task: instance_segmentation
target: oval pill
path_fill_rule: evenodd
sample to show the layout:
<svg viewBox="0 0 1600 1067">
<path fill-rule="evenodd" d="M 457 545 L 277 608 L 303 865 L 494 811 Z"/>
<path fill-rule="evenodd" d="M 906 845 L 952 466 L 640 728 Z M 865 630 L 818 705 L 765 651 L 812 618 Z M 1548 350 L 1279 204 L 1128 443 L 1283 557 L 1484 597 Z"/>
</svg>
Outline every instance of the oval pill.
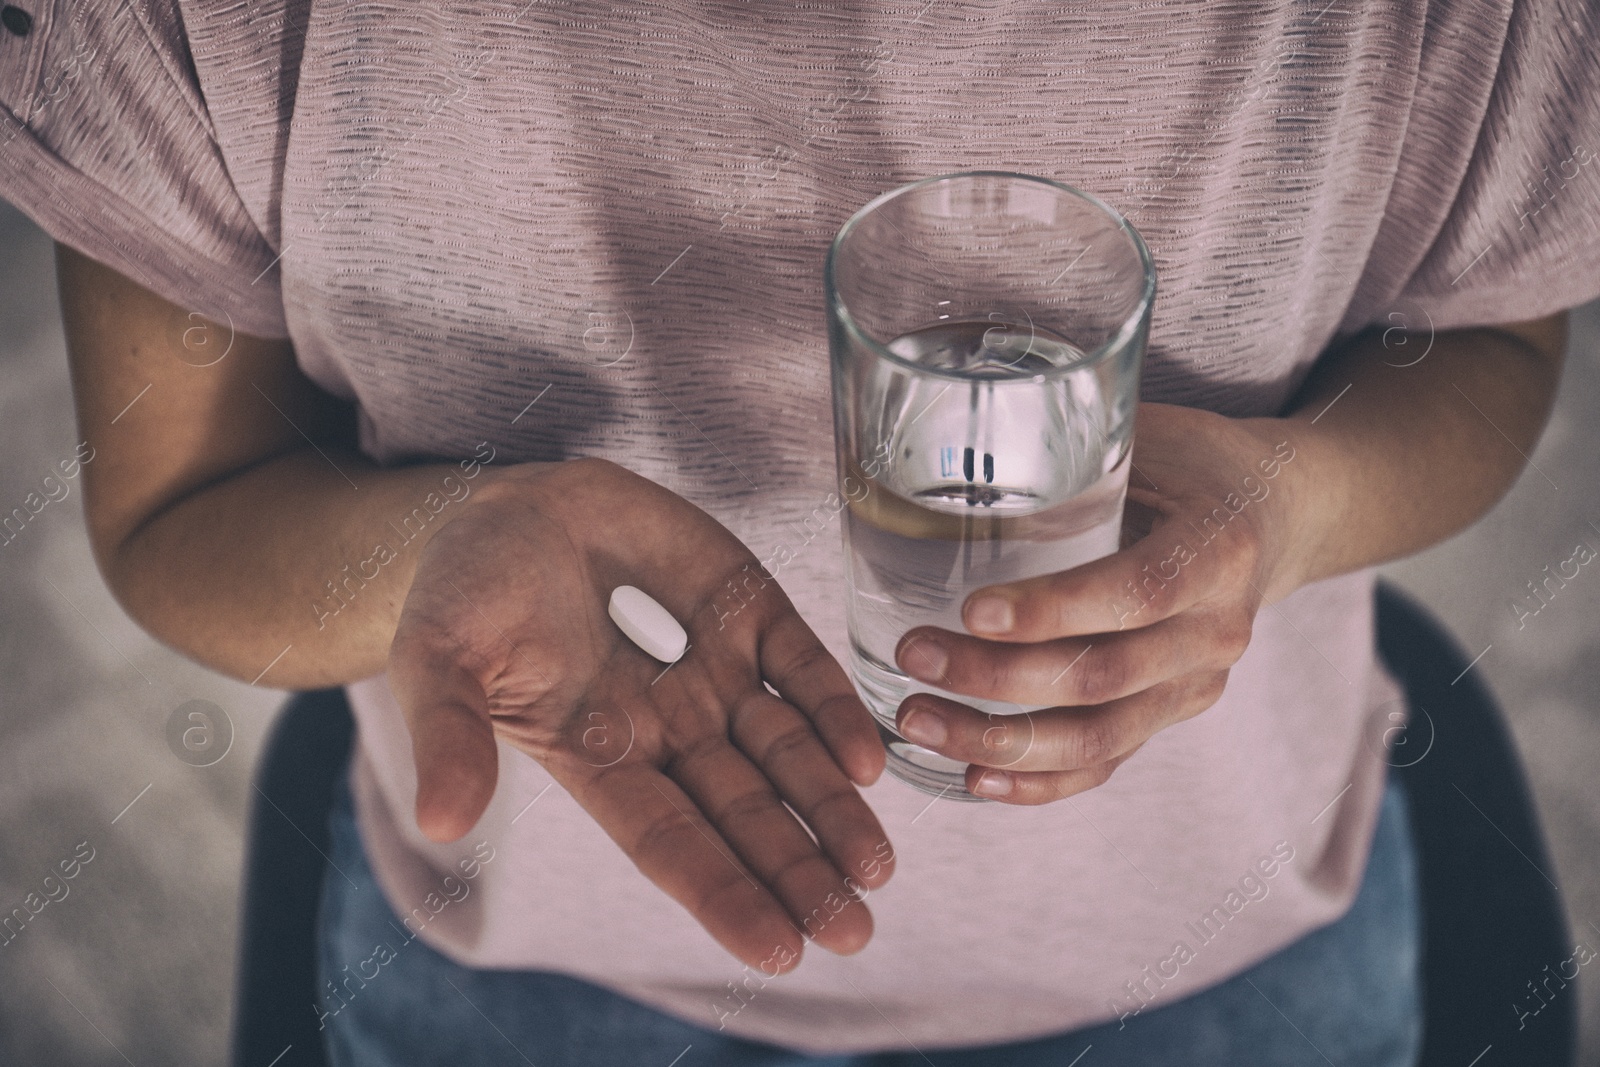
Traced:
<svg viewBox="0 0 1600 1067">
<path fill-rule="evenodd" d="M 635 586 L 624 585 L 612 590 L 607 613 L 627 637 L 644 652 L 662 662 L 674 663 L 683 655 L 687 646 L 687 635 L 684 629 L 661 604 Z"/>
</svg>

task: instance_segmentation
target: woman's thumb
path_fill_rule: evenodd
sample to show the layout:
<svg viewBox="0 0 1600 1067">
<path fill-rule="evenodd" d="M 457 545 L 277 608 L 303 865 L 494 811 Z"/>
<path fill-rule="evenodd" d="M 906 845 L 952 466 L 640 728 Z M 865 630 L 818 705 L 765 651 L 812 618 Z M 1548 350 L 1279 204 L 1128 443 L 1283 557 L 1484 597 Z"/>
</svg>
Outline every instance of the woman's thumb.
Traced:
<svg viewBox="0 0 1600 1067">
<path fill-rule="evenodd" d="M 416 821 L 424 835 L 437 842 L 454 841 L 467 833 L 481 816 L 495 791 L 498 769 L 496 742 L 483 689 L 476 679 L 461 666 L 434 658 L 407 657 L 402 649 L 390 650 L 390 684 L 405 716 L 411 736 L 417 780 Z"/>
</svg>

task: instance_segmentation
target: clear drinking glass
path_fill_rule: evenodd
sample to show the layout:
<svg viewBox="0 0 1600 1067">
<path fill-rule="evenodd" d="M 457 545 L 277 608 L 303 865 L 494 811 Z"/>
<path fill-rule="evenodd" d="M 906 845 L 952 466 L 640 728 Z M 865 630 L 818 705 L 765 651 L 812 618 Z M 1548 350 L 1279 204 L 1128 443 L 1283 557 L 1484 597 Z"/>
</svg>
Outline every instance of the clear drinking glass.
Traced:
<svg viewBox="0 0 1600 1067">
<path fill-rule="evenodd" d="M 897 667 L 893 650 L 906 631 L 921 624 L 966 633 L 959 614 L 966 595 L 979 587 L 1064 570 L 1118 550 L 1140 374 L 1155 292 L 1155 272 L 1142 238 L 1121 215 L 1088 194 L 1046 178 L 979 170 L 920 180 L 877 197 L 844 224 L 830 248 L 825 269 L 838 473 L 843 509 L 852 678 L 884 734 L 890 772 L 924 792 L 977 801 L 964 787 L 965 765 L 913 744 L 894 731 L 897 707 L 912 692 L 934 692 L 992 714 L 1015 714 L 1041 707 L 978 699 L 917 682 Z"/>
</svg>

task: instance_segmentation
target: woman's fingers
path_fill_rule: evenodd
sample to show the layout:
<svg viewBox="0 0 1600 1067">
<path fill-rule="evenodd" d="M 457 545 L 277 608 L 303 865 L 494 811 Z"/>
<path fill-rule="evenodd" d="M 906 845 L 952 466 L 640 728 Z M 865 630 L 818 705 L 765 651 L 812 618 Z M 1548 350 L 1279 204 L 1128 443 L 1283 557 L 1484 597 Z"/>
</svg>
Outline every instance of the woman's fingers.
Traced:
<svg viewBox="0 0 1600 1067">
<path fill-rule="evenodd" d="M 874 721 L 842 668 L 786 599 L 781 609 L 776 612 L 761 635 L 758 654 L 760 673 L 784 699 L 810 720 L 840 768 L 857 784 L 865 786 L 875 782 L 885 767 L 886 753 Z"/>
<path fill-rule="evenodd" d="M 912 629 L 902 638 L 895 659 L 912 677 L 950 691 L 978 698 L 1028 705 L 1090 706 L 1118 700 L 1181 676 L 1229 668 L 1243 655 L 1251 637 L 1252 619 L 1241 603 L 1236 610 L 1192 610 L 1149 626 L 1118 632 L 1024 644 L 991 641 L 931 628 Z"/>
<path fill-rule="evenodd" d="M 1080 770 L 1037 772 L 1000 771 L 974 766 L 967 769 L 966 784 L 969 791 L 1001 802 L 1022 805 L 1040 805 L 1064 799 L 1104 784 L 1121 764 L 1131 757 L 1131 752 L 1106 763 Z"/>
<path fill-rule="evenodd" d="M 1259 551 L 1259 537 L 1249 518 L 1220 504 L 1209 512 L 1195 507 L 1157 520 L 1148 535 L 1121 551 L 1061 572 L 976 590 L 963 603 L 963 623 L 972 634 L 997 641 L 1037 642 L 1151 626 L 1187 610 L 1219 593 L 1235 595 L 1253 579 Z"/>
<path fill-rule="evenodd" d="M 770 977 L 794 968 L 805 943 L 786 907 L 682 787 L 644 760 L 626 760 L 610 767 L 576 774 L 562 783 L 647 878 L 686 909 L 731 954 Z M 581 769 L 581 765 L 568 765 L 562 771 Z"/>
<path fill-rule="evenodd" d="M 771 578 L 762 583 L 747 550 L 709 517 L 657 487 L 658 523 L 632 502 L 632 537 L 614 545 L 613 526 L 575 521 L 564 511 L 535 509 L 537 523 L 518 515 L 518 540 L 503 555 L 526 557 L 529 529 L 537 525 L 538 554 L 518 568 L 476 566 L 471 552 L 430 556 L 442 577 L 432 585 L 415 581 L 391 653 L 391 678 L 411 726 L 418 768 L 418 822 L 430 837 L 454 839 L 472 828 L 493 794 L 497 735 L 539 759 L 653 883 L 682 905 L 732 954 L 770 975 L 791 969 L 808 940 L 845 955 L 859 950 L 872 936 L 872 920 L 861 897 L 888 879 L 894 859 L 880 825 L 851 782 L 875 781 L 886 761 L 878 731 L 846 675 Z M 688 628 L 691 646 L 676 664 L 657 663 L 621 636 L 605 611 L 607 598 L 616 584 L 637 584 Z M 595 469 L 594 484 L 649 495 L 626 471 Z M 491 522 L 487 532 L 457 529 L 465 547 L 497 534 Z"/>
<path fill-rule="evenodd" d="M 916 694 L 904 700 L 897 720 L 900 731 L 919 744 L 952 759 L 989 768 L 1018 772 L 1073 772 L 1072 781 L 1086 781 L 1098 770 L 1126 758 L 1156 732 L 1198 714 L 1219 700 L 1227 678 L 1227 670 L 1192 674 L 1101 705 L 1083 708 L 1052 708 L 1015 715 L 990 715 L 932 694 Z M 935 722 L 945 739 L 936 742 L 926 730 Z"/>
<path fill-rule="evenodd" d="M 497 783 L 498 761 L 495 736 L 484 691 L 472 673 L 448 656 L 428 651 L 397 636 L 390 653 L 388 679 L 410 730 L 417 781 L 415 821 L 428 838 L 445 843 L 462 837 L 475 825 L 490 801 Z"/>
<path fill-rule="evenodd" d="M 760 689 L 734 707 L 731 722 L 732 739 L 773 784 L 783 801 L 798 814 L 851 888 L 874 889 L 888 881 L 893 869 L 893 852 L 879 820 L 851 782 L 842 774 L 806 718 L 785 702 Z"/>
<path fill-rule="evenodd" d="M 678 783 L 763 886 L 776 895 L 804 935 L 836 953 L 849 954 L 859 950 L 871 938 L 871 916 L 834 865 L 778 796 L 768 778 L 722 735 L 711 734 L 669 760 L 663 771 Z"/>
</svg>

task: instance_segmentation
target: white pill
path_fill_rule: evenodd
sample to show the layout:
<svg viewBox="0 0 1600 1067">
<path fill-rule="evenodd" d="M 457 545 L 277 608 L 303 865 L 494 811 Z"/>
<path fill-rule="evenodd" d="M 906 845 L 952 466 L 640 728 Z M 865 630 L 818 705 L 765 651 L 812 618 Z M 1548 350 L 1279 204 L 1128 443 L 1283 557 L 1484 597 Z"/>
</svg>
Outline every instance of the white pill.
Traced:
<svg viewBox="0 0 1600 1067">
<path fill-rule="evenodd" d="M 684 629 L 662 605 L 638 588 L 623 584 L 612 591 L 608 611 L 611 618 L 627 637 L 644 652 L 661 662 L 674 663 L 683 655 L 687 646 L 687 635 Z"/>
</svg>

